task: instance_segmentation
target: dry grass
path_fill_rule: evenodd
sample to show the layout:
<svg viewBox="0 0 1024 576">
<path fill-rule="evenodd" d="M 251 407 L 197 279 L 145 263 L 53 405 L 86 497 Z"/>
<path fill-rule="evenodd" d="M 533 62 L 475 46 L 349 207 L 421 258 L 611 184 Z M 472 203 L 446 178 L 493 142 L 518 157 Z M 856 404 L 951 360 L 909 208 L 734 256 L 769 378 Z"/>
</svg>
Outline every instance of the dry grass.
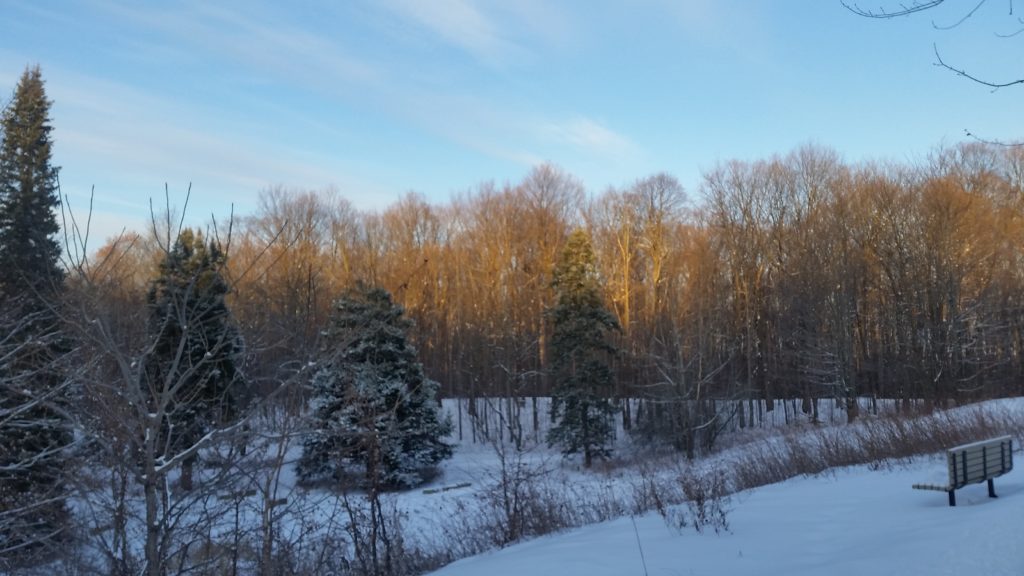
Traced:
<svg viewBox="0 0 1024 576">
<path fill-rule="evenodd" d="M 845 427 L 815 428 L 787 431 L 784 435 L 746 446 L 728 459 L 728 468 L 731 472 L 731 491 L 738 491 L 779 482 L 795 476 L 817 474 L 833 468 L 866 464 L 879 469 L 904 464 L 916 456 L 932 454 L 963 443 L 1004 435 L 1024 436 L 1024 423 L 1016 413 L 1002 405 L 981 404 L 911 418 L 888 416 L 864 420 Z"/>
</svg>

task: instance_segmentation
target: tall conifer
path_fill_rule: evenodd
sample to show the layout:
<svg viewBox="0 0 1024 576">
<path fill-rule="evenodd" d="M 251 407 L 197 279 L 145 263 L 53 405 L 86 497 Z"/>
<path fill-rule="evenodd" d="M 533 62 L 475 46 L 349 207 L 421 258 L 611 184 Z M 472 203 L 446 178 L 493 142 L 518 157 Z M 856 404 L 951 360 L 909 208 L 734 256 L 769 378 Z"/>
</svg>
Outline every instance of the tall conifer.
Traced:
<svg viewBox="0 0 1024 576">
<path fill-rule="evenodd" d="M 47 98 L 40 70 L 37 66 L 24 72 L 15 91 L 13 99 L 2 115 L 3 139 L 0 149 L 0 290 L 5 299 L 19 298 L 33 302 L 35 310 L 42 307 L 43 302 L 61 283 L 63 276 L 59 261 L 61 250 L 57 237 L 59 230 L 56 211 L 60 204 L 58 189 L 58 168 L 52 165 L 52 145 L 49 112 L 51 103 Z"/>
<path fill-rule="evenodd" d="M 63 283 L 56 211 L 60 203 L 56 167 L 52 165 L 52 145 L 49 112 L 51 103 L 47 98 L 39 66 L 25 70 L 7 107 L 0 116 L 0 318 L 0 486 L 0 552 L 33 549 L 61 534 L 65 524 L 64 449 L 73 439 L 60 409 L 65 381 L 58 364 L 67 350 L 55 309 Z"/>
<path fill-rule="evenodd" d="M 560 446 L 564 454 L 583 453 L 585 467 L 590 467 L 594 457 L 605 457 L 610 454 L 614 431 L 611 417 L 615 409 L 609 399 L 613 377 L 609 364 L 615 349 L 608 339 L 608 332 L 619 329 L 618 323 L 602 302 L 596 273 L 594 253 L 586 231 L 577 229 L 570 236 L 553 273 L 553 284 L 557 300 L 551 314 L 553 329 L 551 344 L 551 357 L 554 386 L 552 404 L 552 415 L 555 423 L 548 435 L 548 444 Z"/>
</svg>

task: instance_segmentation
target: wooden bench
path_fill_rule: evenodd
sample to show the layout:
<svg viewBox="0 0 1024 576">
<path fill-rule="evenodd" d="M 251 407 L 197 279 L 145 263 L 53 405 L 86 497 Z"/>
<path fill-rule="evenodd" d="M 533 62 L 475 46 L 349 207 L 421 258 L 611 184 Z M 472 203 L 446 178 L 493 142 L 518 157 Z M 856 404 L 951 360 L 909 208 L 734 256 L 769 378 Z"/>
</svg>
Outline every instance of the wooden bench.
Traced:
<svg viewBox="0 0 1024 576">
<path fill-rule="evenodd" d="M 947 485 L 923 484 L 914 484 L 913 489 L 934 490 L 947 492 L 950 506 L 956 506 L 955 491 L 969 484 L 987 481 L 989 498 L 996 498 L 993 479 L 1013 470 L 1012 439 L 1010 435 L 954 447 L 947 450 L 948 480 Z"/>
</svg>

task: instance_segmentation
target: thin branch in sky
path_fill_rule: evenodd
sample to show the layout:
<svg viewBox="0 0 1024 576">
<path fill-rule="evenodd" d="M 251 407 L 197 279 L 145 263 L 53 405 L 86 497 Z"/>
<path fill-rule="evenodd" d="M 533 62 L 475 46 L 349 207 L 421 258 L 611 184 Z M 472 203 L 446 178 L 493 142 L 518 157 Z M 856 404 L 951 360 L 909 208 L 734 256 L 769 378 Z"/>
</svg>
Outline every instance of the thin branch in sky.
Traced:
<svg viewBox="0 0 1024 576">
<path fill-rule="evenodd" d="M 1008 148 L 1017 148 L 1024 147 L 1024 140 L 1021 140 L 1006 142 L 998 140 L 993 140 L 980 137 L 965 128 L 964 132 L 967 137 L 984 144 Z"/>
<path fill-rule="evenodd" d="M 931 0 L 924 2 L 914 2 L 910 4 L 900 4 L 900 9 L 890 12 L 883 7 L 881 7 L 876 11 L 861 8 L 858 4 L 850 4 L 844 0 L 840 3 L 850 11 L 860 16 L 874 18 L 893 18 L 908 15 L 930 9 L 942 4 L 945 0 Z"/>
<path fill-rule="evenodd" d="M 1017 17 L 1017 22 L 1023 26 L 1008 34 L 1004 34 L 996 32 L 995 35 L 1001 38 L 1010 38 L 1018 35 L 1024 32 L 1024 18 Z"/>
<path fill-rule="evenodd" d="M 932 26 L 938 30 L 949 30 L 957 27 L 970 18 L 988 1 L 986 0 L 980 0 L 976 6 L 964 15 L 957 21 L 952 24 L 944 26 L 938 25 L 933 19 Z"/>
<path fill-rule="evenodd" d="M 933 48 L 937 61 L 935 65 L 951 71 L 957 75 L 971 80 L 982 85 L 990 87 L 995 91 L 1007 87 L 1020 84 L 1024 84 L 1024 78 L 1021 78 L 1005 82 L 994 82 L 977 77 L 967 72 L 964 69 L 955 67 L 945 62 L 942 58 L 940 53 L 937 48 L 937 45 L 933 44 Z"/>
</svg>

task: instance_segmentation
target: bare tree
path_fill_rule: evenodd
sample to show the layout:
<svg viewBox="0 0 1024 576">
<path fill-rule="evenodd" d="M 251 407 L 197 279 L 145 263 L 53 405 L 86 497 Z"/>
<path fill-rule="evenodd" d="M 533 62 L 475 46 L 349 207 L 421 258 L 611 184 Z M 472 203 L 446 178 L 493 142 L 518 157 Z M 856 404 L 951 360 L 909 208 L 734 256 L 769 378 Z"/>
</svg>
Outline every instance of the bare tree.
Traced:
<svg viewBox="0 0 1024 576">
<path fill-rule="evenodd" d="M 223 268 L 226 260 L 214 254 L 195 268 L 185 265 L 178 271 L 184 284 L 170 288 L 165 278 L 152 302 L 145 302 L 124 285 L 117 260 L 128 254 L 118 247 L 123 239 L 115 241 L 94 260 L 86 256 L 70 263 L 67 298 L 60 310 L 62 323 L 79 344 L 84 373 L 79 380 L 81 402 L 75 413 L 89 441 L 80 453 L 89 463 L 74 480 L 83 497 L 82 518 L 88 522 L 88 544 L 105 559 L 105 571 L 111 574 L 228 573 L 232 560 L 227 512 L 237 503 L 236 492 L 247 455 L 243 438 L 253 407 L 229 412 L 201 408 L 214 406 L 201 385 L 206 375 L 224 376 L 224 359 L 238 353 L 239 340 L 234 330 L 195 331 L 210 322 L 226 322 L 227 308 L 221 305 L 196 305 L 202 291 L 213 287 L 218 303 L 224 298 L 221 274 L 208 266 Z M 175 259 L 188 263 L 176 240 L 180 235 L 168 213 L 159 227 L 154 216 L 152 245 L 157 247 L 165 263 Z M 190 467 L 201 456 L 204 464 L 196 474 L 197 489 L 191 488 Z M 84 238 L 73 238 L 82 247 Z M 166 330 L 172 324 L 181 330 Z"/>
<path fill-rule="evenodd" d="M 347 246 L 339 248 L 336 230 L 351 228 L 354 217 L 351 207 L 330 190 L 324 192 L 300 191 L 272 188 L 261 193 L 257 214 L 244 219 L 226 272 L 235 288 L 230 296 L 232 306 L 252 348 L 261 350 L 259 357 L 250 355 L 253 374 L 261 381 L 271 382 L 288 378 L 305 363 L 316 348 L 320 327 L 327 315 L 329 299 L 350 276 L 352 252 Z"/>
</svg>

